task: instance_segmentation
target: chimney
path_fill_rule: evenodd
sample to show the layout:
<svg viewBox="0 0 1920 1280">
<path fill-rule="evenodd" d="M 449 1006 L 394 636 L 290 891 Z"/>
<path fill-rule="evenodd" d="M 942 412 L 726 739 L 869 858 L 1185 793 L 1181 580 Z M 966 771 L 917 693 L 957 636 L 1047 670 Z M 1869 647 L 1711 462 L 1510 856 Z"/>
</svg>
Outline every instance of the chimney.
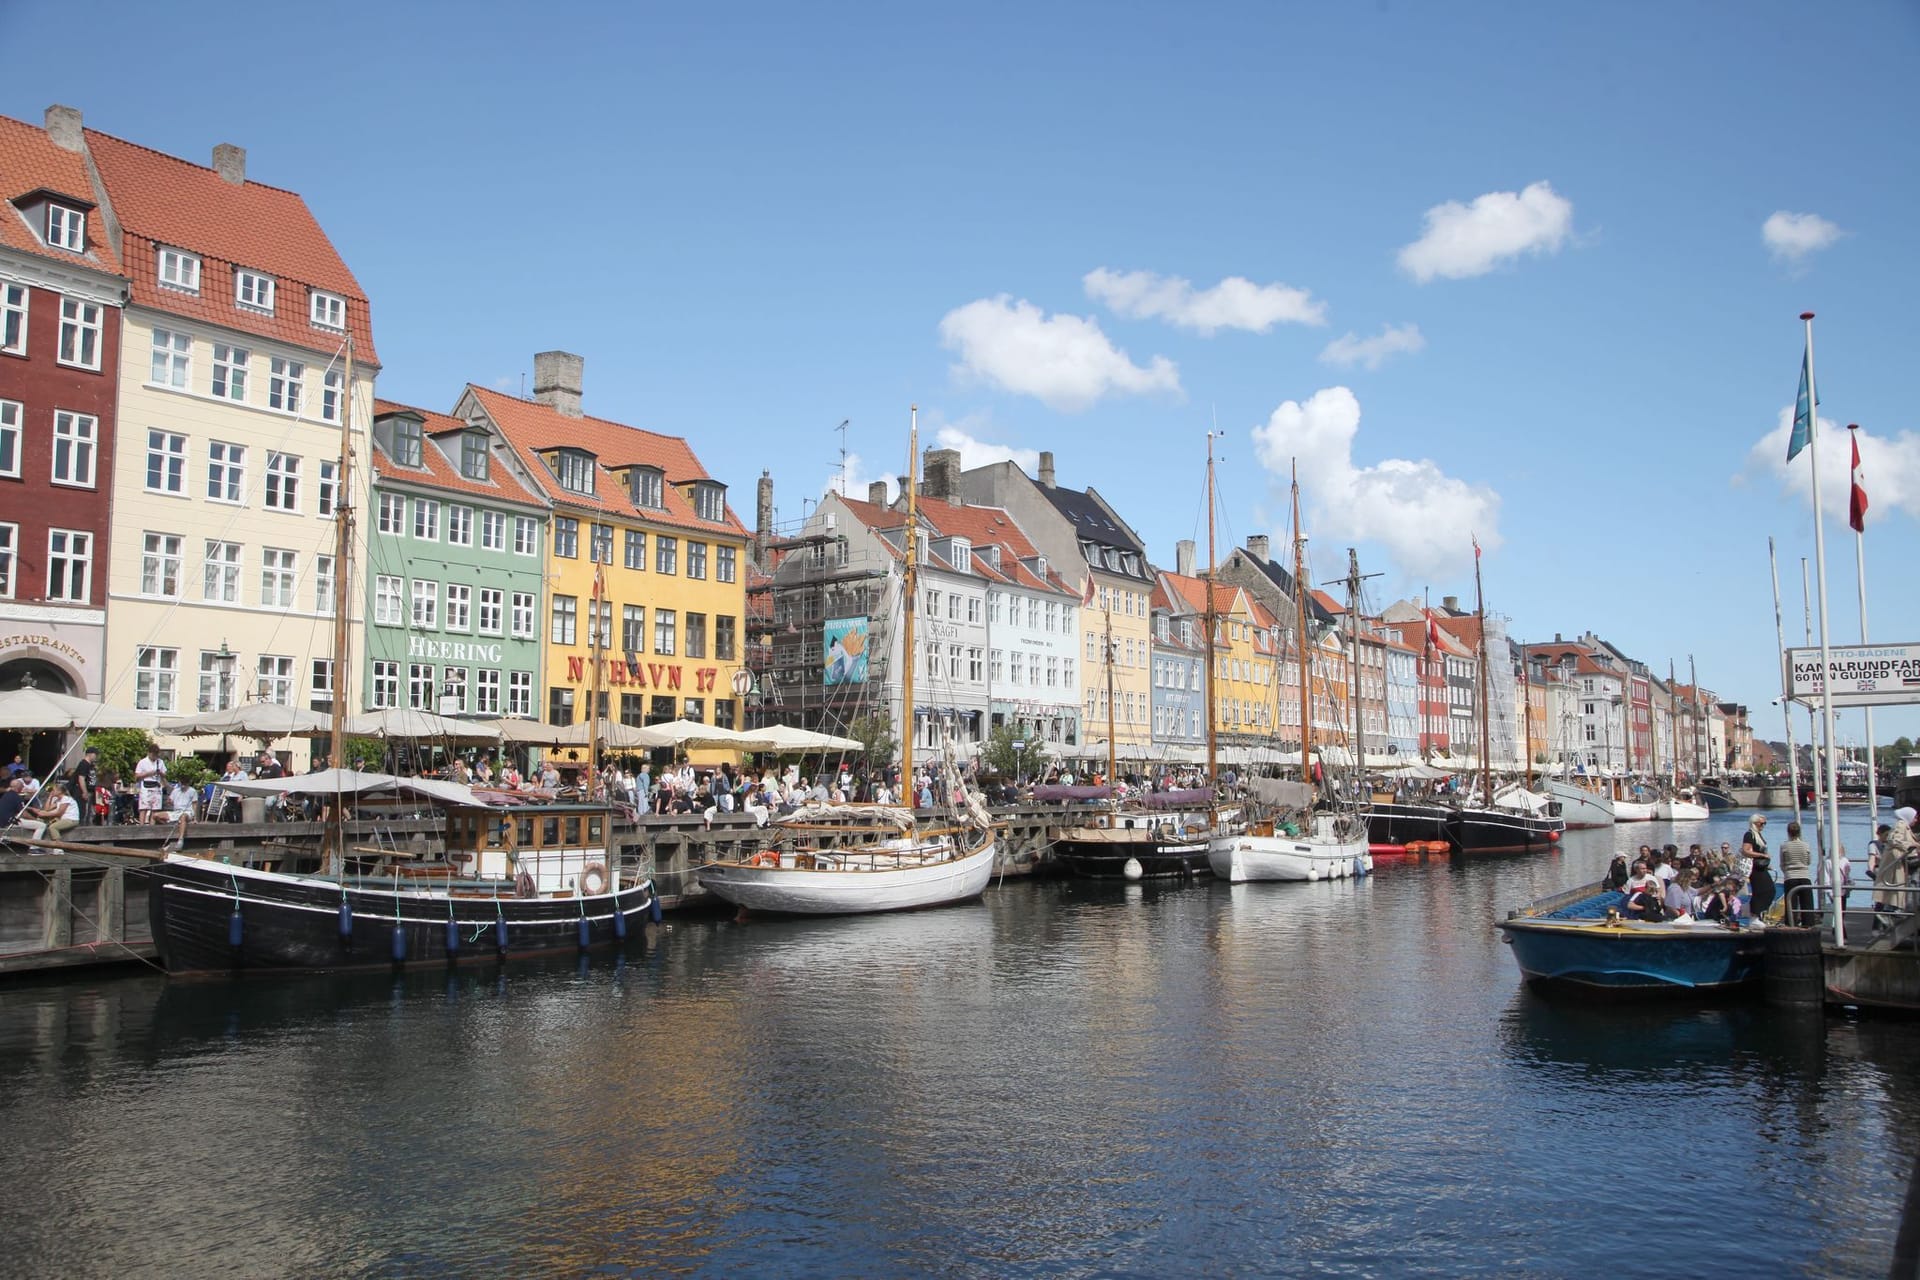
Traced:
<svg viewBox="0 0 1920 1280">
<path fill-rule="evenodd" d="M 958 501 L 961 454 L 955 449 L 929 449 L 924 456 L 924 481 L 923 496 Z"/>
<path fill-rule="evenodd" d="M 558 350 L 538 353 L 534 356 L 533 398 L 538 402 L 553 408 L 564 416 L 575 418 L 583 416 L 581 407 L 584 359 L 578 355 Z"/>
<path fill-rule="evenodd" d="M 1196 544 L 1194 540 L 1188 539 L 1176 542 L 1176 572 L 1183 576 L 1193 576 L 1196 554 Z"/>
<path fill-rule="evenodd" d="M 1563 642 L 1561 633 L 1556 632 L 1554 638 L 1556 645 Z"/>
<path fill-rule="evenodd" d="M 1459 597 L 1452 595 L 1443 596 L 1443 608 L 1449 613 L 1459 613 Z"/>
<path fill-rule="evenodd" d="M 756 541 L 762 549 L 771 536 L 774 512 L 774 487 L 769 471 L 764 469 L 758 481 L 756 507 Z"/>
<path fill-rule="evenodd" d="M 887 495 L 887 482 L 883 480 L 876 480 L 869 483 L 867 500 L 872 505 L 885 508 L 888 502 Z"/>
<path fill-rule="evenodd" d="M 215 146 L 212 153 L 212 166 L 223 180 L 232 185 L 243 185 L 246 181 L 246 150 L 233 144 L 223 143 Z"/>
<path fill-rule="evenodd" d="M 1270 539 L 1268 535 L 1249 535 L 1246 540 L 1246 549 L 1249 555 L 1262 564 L 1268 563 L 1270 554 Z"/>
<path fill-rule="evenodd" d="M 56 104 L 48 107 L 44 113 L 45 129 L 51 141 L 63 149 L 80 153 L 84 147 L 82 114 L 79 109 Z"/>
<path fill-rule="evenodd" d="M 1041 486 L 1050 489 L 1055 488 L 1055 477 L 1054 456 L 1051 451 L 1043 451 L 1039 453 L 1038 473 L 1038 481 Z"/>
</svg>

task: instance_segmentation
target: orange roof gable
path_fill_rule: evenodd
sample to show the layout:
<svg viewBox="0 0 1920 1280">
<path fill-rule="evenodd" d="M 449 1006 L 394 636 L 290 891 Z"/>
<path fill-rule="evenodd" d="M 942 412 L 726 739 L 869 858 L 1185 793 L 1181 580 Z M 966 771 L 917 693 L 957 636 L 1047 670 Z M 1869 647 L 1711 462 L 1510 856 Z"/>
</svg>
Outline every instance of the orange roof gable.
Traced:
<svg viewBox="0 0 1920 1280">
<path fill-rule="evenodd" d="M 545 507 L 545 503 L 540 496 L 530 491 L 510 472 L 498 465 L 489 465 L 487 481 L 478 481 L 465 476 L 434 446 L 422 445 L 423 469 L 400 465 L 378 447 L 373 452 L 372 468 L 375 478 L 403 480 L 470 495 Z M 423 432 L 430 436 L 468 429 L 467 424 L 456 418 L 412 406 L 376 398 L 373 409 L 376 417 L 400 413 L 414 414 L 423 419 Z"/>
<path fill-rule="evenodd" d="M 1059 592 L 1078 596 L 1051 567 L 1043 580 L 1020 562 L 1041 555 L 1007 512 L 999 507 L 961 504 L 940 498 L 921 498 L 915 509 L 940 536 L 966 538 L 973 548 L 999 545 L 1003 554 L 999 570 L 995 571 L 975 554 L 974 563 L 978 572 L 1022 587 Z"/>
<path fill-rule="evenodd" d="M 252 181 L 231 184 L 213 170 L 88 128 L 83 134 L 125 238 L 123 245 L 135 303 L 321 352 L 335 351 L 344 335 L 310 323 L 310 290 L 317 289 L 344 297 L 357 360 L 376 366 L 368 302 L 360 286 L 300 195 Z M 159 246 L 176 247 L 201 256 L 200 290 L 196 295 L 159 284 L 156 257 Z M 235 267 L 259 271 L 276 280 L 272 315 L 242 308 L 235 302 Z"/>
<path fill-rule="evenodd" d="M 9 202 L 40 189 L 69 197 L 92 210 L 96 203 L 94 190 L 82 156 L 56 145 L 41 128 L 0 115 L 0 198 L 9 203 L 0 208 L 0 245 L 67 264 L 80 264 L 117 275 L 122 271 L 97 210 L 88 214 L 86 250 L 78 254 L 48 247 L 41 238 L 45 228 L 31 228 L 22 212 Z"/>
</svg>

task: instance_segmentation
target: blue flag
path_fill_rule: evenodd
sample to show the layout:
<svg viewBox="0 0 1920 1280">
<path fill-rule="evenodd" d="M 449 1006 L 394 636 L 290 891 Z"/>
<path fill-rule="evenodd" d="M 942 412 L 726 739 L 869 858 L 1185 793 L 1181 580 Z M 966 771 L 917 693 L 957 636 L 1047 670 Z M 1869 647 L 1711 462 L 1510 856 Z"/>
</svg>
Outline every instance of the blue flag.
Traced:
<svg viewBox="0 0 1920 1280">
<path fill-rule="evenodd" d="M 1791 462 L 1811 442 L 1813 431 L 1813 409 L 1817 401 L 1810 402 L 1810 371 L 1808 358 L 1803 354 L 1793 427 L 1788 447 L 1787 461 Z"/>
</svg>

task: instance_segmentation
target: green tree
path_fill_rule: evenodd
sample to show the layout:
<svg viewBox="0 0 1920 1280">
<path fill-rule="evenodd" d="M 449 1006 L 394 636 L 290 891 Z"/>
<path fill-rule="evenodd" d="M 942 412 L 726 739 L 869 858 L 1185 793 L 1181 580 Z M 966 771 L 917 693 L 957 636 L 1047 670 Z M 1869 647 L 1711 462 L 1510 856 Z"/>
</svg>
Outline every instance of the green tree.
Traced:
<svg viewBox="0 0 1920 1280">
<path fill-rule="evenodd" d="M 1004 724 L 992 730 L 982 750 L 982 765 L 988 774 L 1012 780 L 1022 774 L 1032 776 L 1038 774 L 1046 761 L 1046 745 L 1043 740 L 1023 738 L 1013 726 Z M 1024 744 L 1016 749 L 1016 742 Z"/>
<path fill-rule="evenodd" d="M 85 739 L 85 746 L 96 749 L 98 753 L 97 767 L 103 772 L 110 771 L 117 777 L 131 781 L 135 764 L 146 755 L 153 741 L 145 731 L 137 729 L 97 729 L 90 732 Z"/>
<path fill-rule="evenodd" d="M 859 740 L 870 767 L 876 768 L 898 760 L 899 744 L 894 734 L 890 716 L 884 712 L 870 712 L 855 718 L 847 727 L 846 735 Z"/>
<path fill-rule="evenodd" d="M 196 789 L 207 782 L 215 780 L 218 775 L 203 759 L 194 755 L 181 755 L 169 764 L 169 777 L 171 781 L 184 783 Z"/>
</svg>

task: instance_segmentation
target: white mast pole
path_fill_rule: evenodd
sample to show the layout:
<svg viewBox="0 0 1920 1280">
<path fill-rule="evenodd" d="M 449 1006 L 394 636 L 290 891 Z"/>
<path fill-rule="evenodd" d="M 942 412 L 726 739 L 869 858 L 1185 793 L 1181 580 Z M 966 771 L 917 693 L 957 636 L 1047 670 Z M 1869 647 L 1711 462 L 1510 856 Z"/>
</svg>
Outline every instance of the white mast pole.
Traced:
<svg viewBox="0 0 1920 1280">
<path fill-rule="evenodd" d="M 1835 886 L 1840 885 L 1843 856 L 1840 837 L 1837 786 L 1837 762 L 1832 751 L 1836 735 L 1830 685 L 1830 634 L 1817 431 L 1818 401 L 1814 371 L 1813 326 L 1814 312 L 1801 314 L 1806 332 L 1806 368 L 1808 388 L 1808 435 L 1813 493 L 1816 576 L 1818 591 L 1823 743 L 1826 755 L 1824 773 L 1829 824 L 1832 838 L 1829 844 L 1831 882 Z M 1833 894 L 1834 944 L 1844 946 L 1844 909 L 1839 893 Z"/>
<path fill-rule="evenodd" d="M 1864 710 L 1868 763 L 1868 808 L 1870 833 L 1877 818 L 1877 767 L 1872 707 L 1868 706 Z M 1864 559 L 1864 528 L 1855 528 L 1855 537 L 1861 640 L 1863 646 L 1870 643 L 1868 620 L 1867 581 Z M 1849 424 L 1848 428 L 1853 449 L 1857 453 L 1857 438 L 1858 424 Z"/>
<path fill-rule="evenodd" d="M 1783 659 L 1782 672 L 1782 697 L 1780 701 L 1783 712 L 1789 756 L 1790 783 L 1796 822 L 1802 821 L 1797 762 L 1797 748 L 1795 744 L 1789 696 L 1791 689 Z M 1774 541 L 1771 535 L 1768 539 L 1769 561 L 1773 587 L 1777 644 L 1784 656 L 1785 650 L 1776 555 Z"/>
</svg>

